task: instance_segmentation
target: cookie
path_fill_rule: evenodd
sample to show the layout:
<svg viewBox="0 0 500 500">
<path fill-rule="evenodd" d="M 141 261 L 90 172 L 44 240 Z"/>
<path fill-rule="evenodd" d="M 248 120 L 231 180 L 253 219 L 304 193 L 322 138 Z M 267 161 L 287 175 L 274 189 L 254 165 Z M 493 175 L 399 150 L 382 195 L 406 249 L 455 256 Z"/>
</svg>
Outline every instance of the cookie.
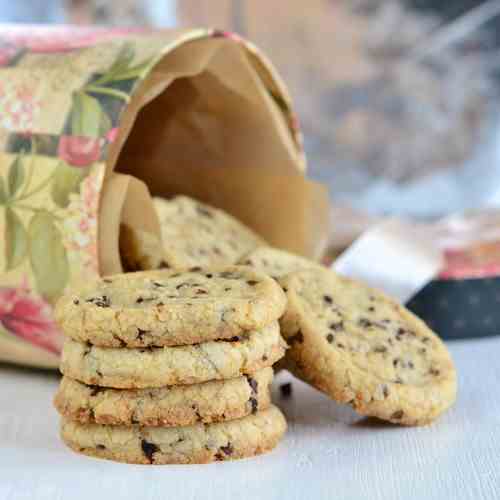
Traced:
<svg viewBox="0 0 500 500">
<path fill-rule="evenodd" d="M 231 266 L 223 268 L 202 270 L 198 268 L 187 271 L 172 270 L 141 272 L 117 275 L 104 278 L 84 289 L 72 291 L 61 298 L 56 305 L 55 316 L 64 333 L 75 340 L 105 347 L 129 347 L 168 346 L 192 344 L 218 339 L 229 339 L 239 335 L 243 331 L 258 329 L 278 319 L 284 312 L 286 301 L 284 293 L 276 282 L 264 274 L 243 266 Z"/>
<path fill-rule="evenodd" d="M 308 269 L 325 269 L 324 266 L 300 256 L 278 249 L 270 247 L 259 247 L 243 257 L 238 264 L 252 267 L 276 279 L 278 279 L 292 272 Z"/>
<path fill-rule="evenodd" d="M 144 426 L 185 426 L 200 423 L 211 423 L 239 418 L 266 409 L 270 406 L 270 387 L 273 377 L 273 369 L 268 367 L 249 375 L 222 381 L 211 381 L 200 384 L 143 389 L 112 389 L 86 385 L 67 377 L 63 378 L 55 398 L 54 403 L 60 414 L 70 419 L 84 424 L 93 423 L 115 425 L 127 425 L 138 424 Z"/>
<path fill-rule="evenodd" d="M 178 196 L 169 201 L 155 197 L 154 202 L 160 221 L 166 261 L 173 268 L 188 268 L 194 266 L 216 266 L 236 263 L 243 255 L 255 248 L 266 244 L 263 239 L 232 216 L 223 211 L 184 196 Z"/>
<path fill-rule="evenodd" d="M 328 270 L 307 270 L 287 275 L 282 281 L 288 300 L 287 310 L 281 321 L 282 332 L 290 347 L 286 358 L 287 367 L 298 376 L 339 402 L 348 403 L 359 413 L 406 425 L 428 424 L 451 406 L 456 398 L 456 374 L 451 357 L 442 341 L 417 317 L 382 293 L 362 284 L 339 276 Z"/>
<path fill-rule="evenodd" d="M 272 406 L 266 410 L 238 419 L 220 423 L 206 424 L 201 423 L 184 427 L 169 427 L 111 426 L 95 424 L 82 424 L 63 418 L 61 425 L 61 436 L 64 442 L 75 451 L 91 456 L 129 463 L 144 464 L 175 464 L 206 463 L 254 456 L 271 450 L 275 447 L 286 431 L 286 420 L 276 407 Z"/>
<path fill-rule="evenodd" d="M 130 272 L 146 270 L 166 268 L 167 266 L 164 256 L 163 248 L 161 240 L 154 234 L 131 227 L 125 224 L 121 224 L 120 228 L 119 245 L 120 254 L 123 268 L 125 272 Z"/>
<path fill-rule="evenodd" d="M 240 337 L 234 339 L 213 341 L 187 346 L 135 348 L 105 348 L 77 342 L 68 338 L 63 346 L 60 368 L 63 374 L 87 384 L 118 388 L 145 388 L 184 384 L 196 384 L 212 380 L 218 380 L 239 377 L 243 374 L 251 374 L 274 363 L 284 355 L 286 345 L 280 334 L 278 323 L 274 322 L 261 330 L 242 333 Z"/>
</svg>

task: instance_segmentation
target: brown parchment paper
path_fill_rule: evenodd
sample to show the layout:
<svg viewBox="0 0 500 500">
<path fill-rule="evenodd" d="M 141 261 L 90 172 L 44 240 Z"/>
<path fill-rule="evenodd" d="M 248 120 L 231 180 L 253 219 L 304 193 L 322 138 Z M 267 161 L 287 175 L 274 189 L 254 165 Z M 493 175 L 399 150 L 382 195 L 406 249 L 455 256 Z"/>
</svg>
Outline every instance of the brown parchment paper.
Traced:
<svg viewBox="0 0 500 500">
<path fill-rule="evenodd" d="M 119 248 L 120 228 L 124 224 L 130 228 L 146 232 L 155 235 L 160 242 L 161 232 L 158 217 L 151 196 L 147 187 L 143 182 L 133 177 L 121 174 L 112 174 L 104 184 L 100 206 L 99 241 L 99 253 L 100 257 L 99 266 L 100 274 L 104 276 L 123 272 L 123 268 Z"/>
</svg>

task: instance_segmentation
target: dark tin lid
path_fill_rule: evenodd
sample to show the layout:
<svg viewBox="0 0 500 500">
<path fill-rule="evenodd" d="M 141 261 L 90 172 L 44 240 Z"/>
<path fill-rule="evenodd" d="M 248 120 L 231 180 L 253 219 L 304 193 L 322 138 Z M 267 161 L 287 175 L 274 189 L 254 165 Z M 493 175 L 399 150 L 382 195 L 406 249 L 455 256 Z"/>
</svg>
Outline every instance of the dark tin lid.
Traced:
<svg viewBox="0 0 500 500">
<path fill-rule="evenodd" d="M 491 242 L 478 244 L 466 249 L 445 251 L 445 266 L 437 279 L 429 283 L 406 304 L 409 309 L 420 317 L 445 340 L 486 337 L 500 334 L 500 242 Z"/>
</svg>

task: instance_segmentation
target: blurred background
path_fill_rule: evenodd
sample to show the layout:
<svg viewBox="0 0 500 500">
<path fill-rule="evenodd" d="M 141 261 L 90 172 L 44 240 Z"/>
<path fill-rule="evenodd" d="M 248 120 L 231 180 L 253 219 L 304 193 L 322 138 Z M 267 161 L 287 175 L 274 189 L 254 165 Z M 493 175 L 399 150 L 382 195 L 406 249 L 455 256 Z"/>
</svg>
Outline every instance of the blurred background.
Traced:
<svg viewBox="0 0 500 500">
<path fill-rule="evenodd" d="M 0 0 L 0 22 L 59 23 L 165 27 L 182 26 L 209 26 L 235 31 L 255 42 L 270 57 L 289 86 L 304 134 L 311 176 L 327 183 L 335 200 L 375 214 L 395 214 L 431 218 L 466 209 L 500 205 L 500 123 L 498 110 L 500 87 L 500 0 L 321 0 L 274 2 L 259 0 L 222 0 L 215 2 L 188 0 Z"/>
</svg>

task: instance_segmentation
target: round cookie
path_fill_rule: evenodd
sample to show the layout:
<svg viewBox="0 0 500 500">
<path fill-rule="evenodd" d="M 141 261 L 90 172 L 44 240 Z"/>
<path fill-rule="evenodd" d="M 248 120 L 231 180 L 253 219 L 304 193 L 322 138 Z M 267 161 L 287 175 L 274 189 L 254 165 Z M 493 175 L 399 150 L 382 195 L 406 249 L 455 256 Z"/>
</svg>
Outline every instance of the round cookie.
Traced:
<svg viewBox="0 0 500 500">
<path fill-rule="evenodd" d="M 270 247 L 259 247 L 242 258 L 238 264 L 250 266 L 276 279 L 280 278 L 292 272 L 308 269 L 325 269 L 324 266 L 300 256 L 278 249 Z"/>
<path fill-rule="evenodd" d="M 168 346 L 192 344 L 218 339 L 229 339 L 239 335 L 243 331 L 258 329 L 278 319 L 284 311 L 286 300 L 284 293 L 276 282 L 264 274 L 244 266 L 232 266 L 223 268 L 202 270 L 198 268 L 185 271 L 168 270 L 139 272 L 106 277 L 82 289 L 69 292 L 57 302 L 55 316 L 64 333 L 73 339 L 105 347 L 129 347 Z"/>
<path fill-rule="evenodd" d="M 213 341 L 187 346 L 165 347 L 150 347 L 141 349 L 105 348 L 77 342 L 68 338 L 63 345 L 60 369 L 64 375 L 88 384 L 118 388 L 147 388 L 173 385 L 196 384 L 212 380 L 218 380 L 238 377 L 244 374 L 251 374 L 263 368 L 270 366 L 284 355 L 286 345 L 281 336 L 278 323 L 274 322 L 260 331 L 244 332 L 239 339 Z"/>
<path fill-rule="evenodd" d="M 451 406 L 456 399 L 456 374 L 451 357 L 442 341 L 417 317 L 382 293 L 357 282 L 341 277 L 330 271 L 308 270 L 287 275 L 281 282 L 287 294 L 288 302 L 287 310 L 281 321 L 282 332 L 290 346 L 286 359 L 287 369 L 339 402 L 348 403 L 362 415 L 373 416 L 399 424 L 416 425 L 429 423 Z"/>
<path fill-rule="evenodd" d="M 170 426 L 184 426 L 199 423 L 211 423 L 239 418 L 266 409 L 270 406 L 270 387 L 273 377 L 273 369 L 268 367 L 249 375 L 222 381 L 211 381 L 200 384 L 142 389 L 113 389 L 86 385 L 67 377 L 63 378 L 55 398 L 54 403 L 60 414 L 71 420 L 86 424 L 93 423 L 113 425 Z"/>
<path fill-rule="evenodd" d="M 175 464 L 206 463 L 224 460 L 229 460 L 253 456 L 269 451 L 275 447 L 286 431 L 286 420 L 276 407 L 272 406 L 266 410 L 235 420 L 210 424 L 200 424 L 184 427 L 170 427 L 110 426 L 95 424 L 85 425 L 63 418 L 61 425 L 61 436 L 64 442 L 75 451 L 91 456 L 129 463 L 144 464 Z"/>
<path fill-rule="evenodd" d="M 119 246 L 121 259 L 123 268 L 125 272 L 132 272 L 145 270 L 166 268 L 167 264 L 164 260 L 162 241 L 154 234 L 131 227 L 126 224 L 120 224 Z"/>
<path fill-rule="evenodd" d="M 169 201 L 155 197 L 154 202 L 160 221 L 161 226 L 165 261 L 173 268 L 188 268 L 194 266 L 216 266 L 233 264 L 239 260 L 241 256 L 255 248 L 266 244 L 264 240 L 228 213 L 184 196 L 178 196 Z"/>
</svg>

